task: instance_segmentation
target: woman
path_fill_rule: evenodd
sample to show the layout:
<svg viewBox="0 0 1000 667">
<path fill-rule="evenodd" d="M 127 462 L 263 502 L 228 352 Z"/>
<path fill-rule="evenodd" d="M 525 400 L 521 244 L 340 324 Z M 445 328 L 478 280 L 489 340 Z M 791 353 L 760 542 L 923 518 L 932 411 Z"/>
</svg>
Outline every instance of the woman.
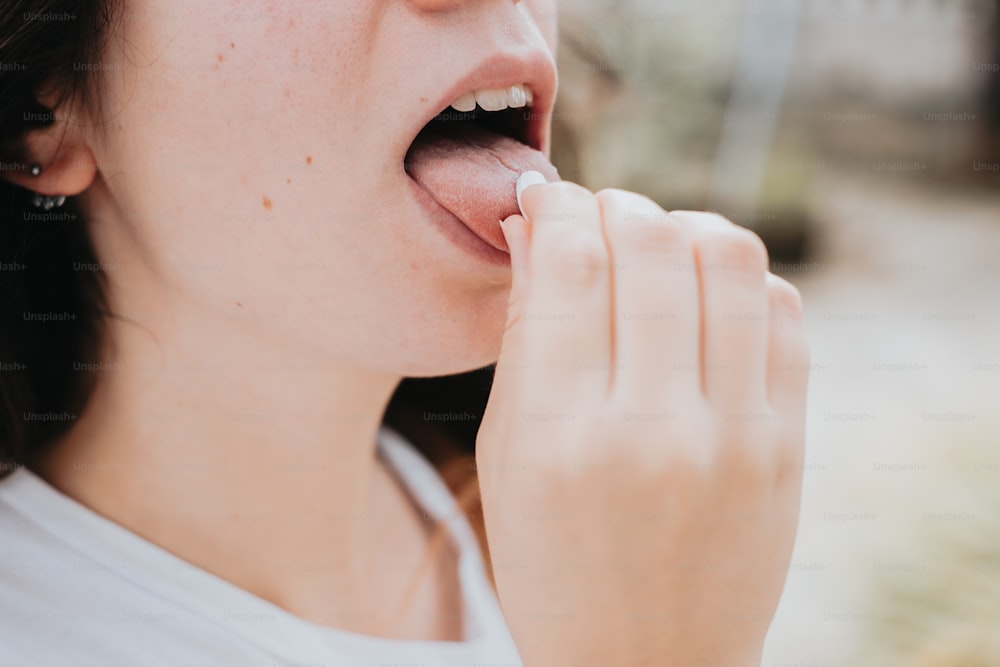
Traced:
<svg viewBox="0 0 1000 667">
<path fill-rule="evenodd" d="M 17 0 L 0 17 L 4 242 L 4 294 L 3 453 L 7 478 L 0 483 L 0 646 L 13 664 L 234 665 L 521 664 L 756 665 L 787 571 L 798 508 L 807 359 L 798 293 L 767 272 L 767 255 L 758 238 L 715 215 L 665 212 L 639 195 L 562 184 L 546 158 L 554 90 L 555 6 L 551 0 L 373 0 L 281 2 L 232 0 Z M 447 438 L 435 424 L 472 420 L 488 552 L 478 551 L 467 520 L 426 458 Z M 484 416 L 411 388 L 427 407 L 390 427 L 385 410 L 403 378 L 460 374 L 497 363 Z M 450 538 L 434 544 L 433 522 Z"/>
</svg>

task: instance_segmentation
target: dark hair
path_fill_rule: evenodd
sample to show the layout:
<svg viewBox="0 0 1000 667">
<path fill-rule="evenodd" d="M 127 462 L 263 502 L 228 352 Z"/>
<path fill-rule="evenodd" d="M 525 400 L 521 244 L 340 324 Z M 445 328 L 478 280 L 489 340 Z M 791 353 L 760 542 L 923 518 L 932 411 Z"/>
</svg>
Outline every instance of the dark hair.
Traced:
<svg viewBox="0 0 1000 667">
<path fill-rule="evenodd" d="M 0 179 L 0 342 L 0 478 L 64 435 L 86 408 L 98 374 L 80 371 L 101 360 L 105 319 L 115 315 L 107 311 L 106 282 L 95 253 L 82 213 L 71 199 L 58 211 L 44 212 L 31 206 L 29 192 Z M 27 132 L 58 122 L 54 110 L 66 104 L 93 111 L 100 109 L 100 82 L 90 77 L 91 68 L 73 67 L 78 63 L 99 62 L 103 44 L 121 6 L 119 0 L 6 0 L 0 11 L 0 161 L 3 169 L 29 171 L 23 143 Z M 471 454 L 492 379 L 491 367 L 470 373 L 444 378 L 404 380 L 390 403 L 384 421 L 406 435 L 437 465 L 459 453 Z M 40 104 L 39 98 L 59 100 L 52 110 Z M 474 472 L 468 457 L 461 468 Z"/>
<path fill-rule="evenodd" d="M 74 365 L 93 361 L 100 353 L 100 335 L 106 310 L 105 281 L 102 272 L 73 270 L 82 265 L 92 266 L 97 262 L 84 220 L 72 201 L 57 212 L 44 212 L 32 207 L 28 192 L 0 178 L 0 299 L 0 458 L 0 474 L 4 474 L 65 433 L 74 423 L 73 416 L 81 414 L 93 389 L 96 374 L 76 372 Z M 64 1 L 52 0 L 15 0 L 6 2 L 0 17 L 0 157 L 3 170 L 28 170 L 23 140 L 29 131 L 56 123 L 55 113 L 38 102 L 42 95 L 57 100 L 59 104 L 96 104 L 98 91 L 91 89 L 86 68 L 74 68 L 73 63 L 92 62 L 100 52 L 101 36 L 114 11 L 115 0 Z"/>
</svg>

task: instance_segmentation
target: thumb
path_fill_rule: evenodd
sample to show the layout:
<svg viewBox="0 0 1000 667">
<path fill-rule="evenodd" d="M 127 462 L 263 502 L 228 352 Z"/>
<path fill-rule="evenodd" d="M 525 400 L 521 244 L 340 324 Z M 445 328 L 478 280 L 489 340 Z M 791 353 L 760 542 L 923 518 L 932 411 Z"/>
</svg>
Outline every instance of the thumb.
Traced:
<svg viewBox="0 0 1000 667">
<path fill-rule="evenodd" d="M 512 283 L 508 304 L 506 323 L 496 364 L 489 398 L 477 437 L 477 461 L 485 469 L 489 467 L 482 462 L 489 445 L 481 443 L 498 441 L 509 424 L 508 414 L 516 394 L 516 387 L 524 366 L 524 339 L 520 324 L 524 316 L 528 278 L 528 264 L 530 245 L 530 224 L 523 216 L 515 214 L 500 222 L 510 254 Z M 479 475 L 483 484 L 485 475 L 484 469 Z"/>
<path fill-rule="evenodd" d="M 529 170 L 521 174 L 516 181 L 515 188 L 516 199 L 521 215 L 512 215 L 500 223 L 501 229 L 505 237 L 511 258 L 512 284 L 507 321 L 505 328 L 505 343 L 507 338 L 507 334 L 520 320 L 523 315 L 525 290 L 527 289 L 531 235 L 531 226 L 524 211 L 522 197 L 525 190 L 533 186 L 546 183 L 544 175 L 536 171 Z"/>
<path fill-rule="evenodd" d="M 489 416 L 496 411 L 504 412 L 504 408 L 497 407 L 511 399 L 524 366 L 524 337 L 521 324 L 525 313 L 527 297 L 530 239 L 530 224 L 523 216 L 514 214 L 500 223 L 511 255 L 512 285 L 508 304 L 506 322 L 495 370 L 489 404 L 483 419 L 485 427 L 491 420 Z"/>
<path fill-rule="evenodd" d="M 531 230 L 527 219 L 520 215 L 515 214 L 502 221 L 500 225 L 505 237 L 510 254 L 512 281 L 505 332 L 509 332 L 521 318 L 523 314 L 525 292 L 527 287 L 528 279 L 530 240 Z"/>
<path fill-rule="evenodd" d="M 513 214 L 501 222 L 500 226 L 506 240 L 510 256 L 512 279 L 506 322 L 493 381 L 493 387 L 481 430 L 488 430 L 487 425 L 492 421 L 490 417 L 497 411 L 504 412 L 496 406 L 512 398 L 513 388 L 524 367 L 524 338 L 521 323 L 525 315 L 527 296 L 530 278 L 530 253 L 532 225 L 524 215 Z M 517 199 L 520 208 L 522 191 L 529 185 L 539 181 L 535 177 L 522 175 L 517 184 Z"/>
</svg>

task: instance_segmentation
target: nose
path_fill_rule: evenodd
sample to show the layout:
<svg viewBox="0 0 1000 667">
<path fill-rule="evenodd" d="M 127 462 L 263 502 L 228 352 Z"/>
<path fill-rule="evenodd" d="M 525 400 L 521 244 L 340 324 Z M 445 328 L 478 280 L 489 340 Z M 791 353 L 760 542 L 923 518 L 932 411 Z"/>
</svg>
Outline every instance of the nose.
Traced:
<svg viewBox="0 0 1000 667">
<path fill-rule="evenodd" d="M 467 4 L 470 0 L 410 0 L 411 3 L 421 10 L 430 12 L 451 10 L 455 9 L 464 4 Z M 515 4 L 519 4 L 522 0 L 511 0 Z M 471 0 L 473 2 L 477 2 L 481 0 Z"/>
</svg>

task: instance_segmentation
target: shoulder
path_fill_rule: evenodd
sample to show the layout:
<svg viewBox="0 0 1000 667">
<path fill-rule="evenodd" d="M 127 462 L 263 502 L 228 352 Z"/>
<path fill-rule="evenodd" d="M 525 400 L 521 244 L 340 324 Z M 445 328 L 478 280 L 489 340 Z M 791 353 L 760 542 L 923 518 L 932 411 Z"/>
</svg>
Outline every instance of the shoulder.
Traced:
<svg viewBox="0 0 1000 667">
<path fill-rule="evenodd" d="M 18 640 L 39 640 L 73 613 L 63 605 L 54 603 L 63 599 L 61 590 L 74 587 L 74 578 L 81 574 L 66 549 L 22 508 L 28 502 L 33 481 L 28 470 L 20 468 L 0 479 L 0 618 L 4 619 L 5 640 L 11 642 Z"/>
</svg>

